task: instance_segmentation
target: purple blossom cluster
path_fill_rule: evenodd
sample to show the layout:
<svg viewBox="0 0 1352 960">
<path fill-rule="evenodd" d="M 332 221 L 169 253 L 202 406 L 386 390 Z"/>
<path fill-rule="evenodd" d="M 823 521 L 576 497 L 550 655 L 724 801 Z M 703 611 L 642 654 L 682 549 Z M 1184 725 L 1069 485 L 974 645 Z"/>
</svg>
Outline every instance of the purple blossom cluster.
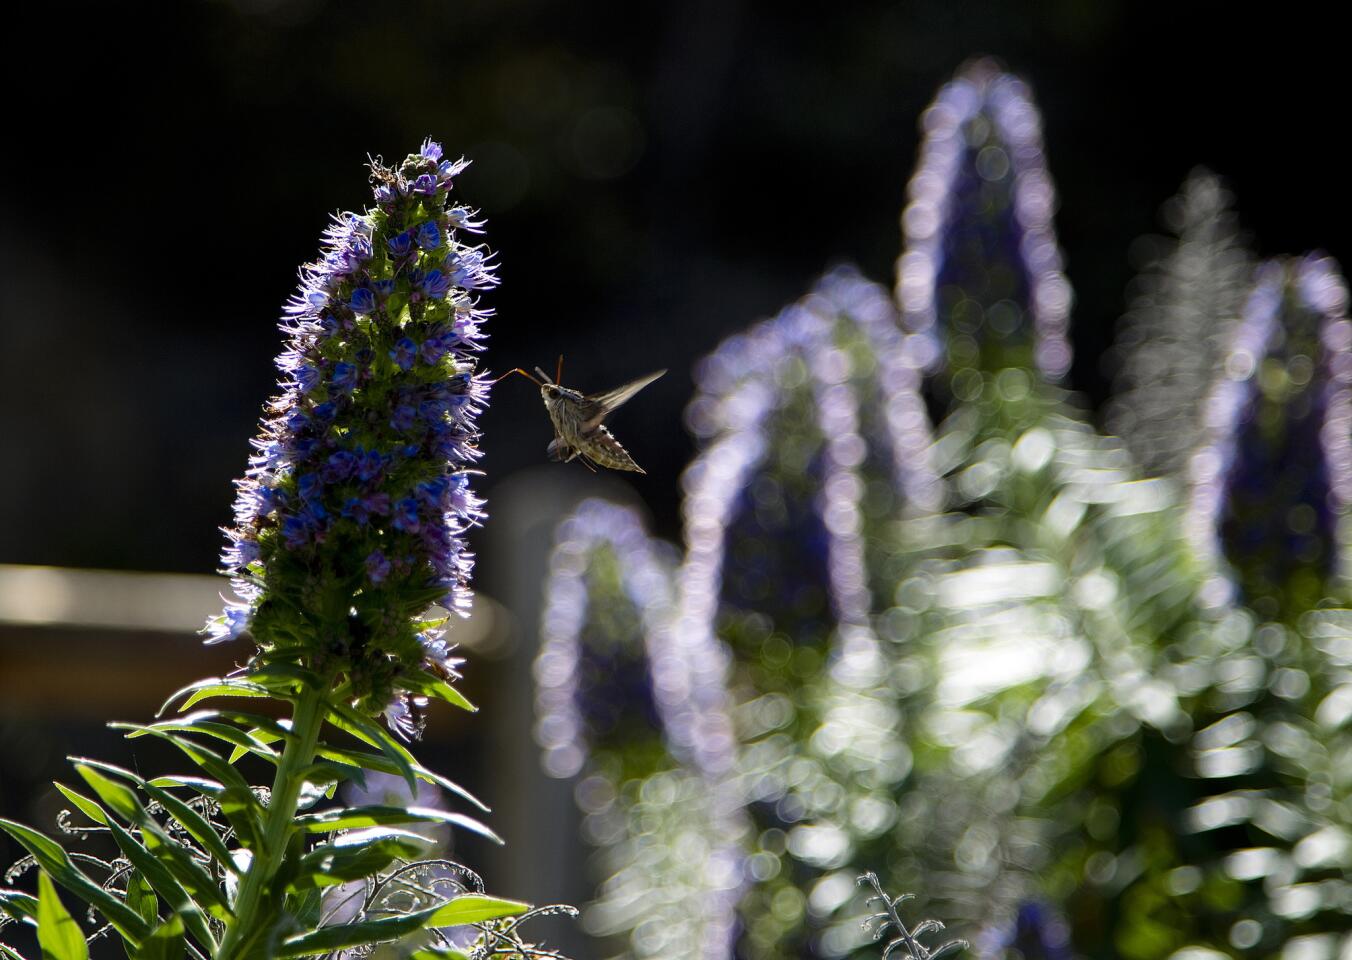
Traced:
<svg viewBox="0 0 1352 960">
<path fill-rule="evenodd" d="M 860 678 L 876 667 L 877 648 L 870 623 L 872 603 L 864 544 L 861 468 L 873 442 L 887 447 L 894 486 L 906 496 L 908 509 L 927 513 L 942 504 L 943 487 L 930 464 L 930 428 L 920 391 L 923 350 L 920 338 L 897 333 L 895 312 L 884 290 L 844 268 L 825 277 L 808 297 L 745 334 L 729 339 L 701 364 L 696 375 L 698 393 L 687 417 L 696 433 L 710 441 L 684 475 L 687 556 L 679 574 L 678 634 L 712 639 L 730 532 L 755 473 L 766 463 L 775 415 L 786 408 L 793 394 L 791 367 L 800 362 L 805 366 L 822 476 L 813 507 L 826 532 L 826 574 L 832 614 L 840 627 L 834 669 Z M 882 437 L 870 438 L 862 433 L 862 404 L 849 353 L 838 344 L 841 323 L 866 344 L 877 365 L 877 382 L 886 430 Z"/>
<path fill-rule="evenodd" d="M 1202 552 L 1217 562 L 1223 559 L 1246 602 L 1258 603 L 1269 616 L 1308 609 L 1330 592 L 1331 578 L 1346 576 L 1345 529 L 1352 502 L 1352 327 L 1347 318 L 1347 288 L 1332 259 L 1311 256 L 1293 261 L 1273 261 L 1262 266 L 1224 357 L 1223 373 L 1204 408 L 1206 442 L 1191 458 L 1190 528 Z M 1219 601 L 1230 591 L 1229 581 L 1217 579 L 1213 591 Z"/>
<path fill-rule="evenodd" d="M 444 159 L 441 146 L 429 140 L 396 167 L 371 163 L 375 205 L 362 214 L 339 213 L 325 232 L 320 258 L 300 269 L 300 287 L 286 304 L 280 327 L 289 339 L 278 359 L 281 394 L 269 403 L 237 499 L 223 562 L 240 599 L 207 625 L 209 644 L 250 632 L 262 649 L 345 672 L 372 712 L 384 708 L 393 728 L 407 735 L 416 731 L 416 703 L 400 685 L 399 676 L 422 668 L 448 678 L 457 664 L 439 633 L 418 620 L 433 603 L 464 616 L 469 611 L 472 558 L 465 541 L 466 530 L 483 519 L 483 504 L 469 484 L 478 455 L 476 419 L 488 401 L 489 383 L 477 371 L 476 353 L 484 347 L 481 325 L 492 312 L 480 306 L 475 294 L 496 284 L 487 250 L 459 238 L 483 229 L 471 211 L 450 201 L 453 180 L 467 162 Z"/>
<path fill-rule="evenodd" d="M 651 698 L 660 717 L 672 716 L 677 707 L 664 692 L 668 685 L 660 679 L 670 670 L 674 651 L 659 643 L 672 603 L 669 570 L 632 510 L 595 499 L 583 502 L 559 528 L 545 588 L 545 607 L 541 627 L 541 650 L 535 662 L 537 720 L 536 737 L 544 751 L 544 767 L 554 777 L 576 776 L 588 757 L 596 731 L 588 721 L 588 691 L 583 689 L 582 675 L 586 661 L 604 655 L 613 669 L 614 655 L 609 651 L 588 650 L 585 643 L 585 629 L 591 610 L 588 568 L 598 550 L 609 550 L 614 556 L 623 592 L 640 620 L 643 668 L 649 675 L 644 697 Z"/>
<path fill-rule="evenodd" d="M 968 65 L 943 87 L 920 121 L 923 138 L 918 165 L 909 185 L 909 202 L 901 215 L 905 244 L 898 264 L 896 293 L 908 330 L 926 339 L 926 368 L 937 366 L 946 347 L 950 366 L 998 362 L 1018 362 L 1019 356 L 1008 352 L 981 360 L 977 357 L 1004 344 L 1032 349 L 1029 358 L 1048 379 L 1059 380 L 1069 370 L 1072 358 L 1068 329 L 1072 296 L 1052 222 L 1057 197 L 1043 155 L 1040 115 L 1025 84 L 986 59 Z"/>
<path fill-rule="evenodd" d="M 1001 926 L 989 928 L 978 943 L 978 956 L 991 959 L 1006 957 L 1013 951 L 1026 960 L 1072 960 L 1074 953 L 1071 946 L 1069 929 L 1065 921 L 1046 904 L 1035 900 L 1028 900 L 1019 905 L 1013 918 Z"/>
</svg>

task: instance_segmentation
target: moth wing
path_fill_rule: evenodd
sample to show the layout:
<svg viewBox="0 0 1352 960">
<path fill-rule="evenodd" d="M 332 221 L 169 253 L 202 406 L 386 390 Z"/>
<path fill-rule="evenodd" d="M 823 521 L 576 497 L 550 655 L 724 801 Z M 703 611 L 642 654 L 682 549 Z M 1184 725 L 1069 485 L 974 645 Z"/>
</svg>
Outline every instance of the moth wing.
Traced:
<svg viewBox="0 0 1352 960">
<path fill-rule="evenodd" d="M 580 413 L 584 428 L 589 429 L 599 426 L 604 417 L 630 399 L 645 387 L 664 375 L 667 371 L 663 369 L 606 392 L 587 397 L 582 401 Z"/>
</svg>

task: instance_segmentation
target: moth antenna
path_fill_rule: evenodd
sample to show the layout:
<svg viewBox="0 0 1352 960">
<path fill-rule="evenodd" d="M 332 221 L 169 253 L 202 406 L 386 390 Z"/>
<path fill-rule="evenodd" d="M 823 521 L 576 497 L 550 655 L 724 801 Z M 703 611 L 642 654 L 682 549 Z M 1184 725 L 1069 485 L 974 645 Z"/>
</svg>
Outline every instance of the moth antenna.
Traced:
<svg viewBox="0 0 1352 960">
<path fill-rule="evenodd" d="M 557 385 L 556 381 L 551 381 L 547 374 L 542 369 L 537 366 L 535 369 L 537 374 L 539 375 L 546 384 L 553 384 Z"/>
<path fill-rule="evenodd" d="M 544 386 L 537 379 L 523 369 L 518 367 L 508 371 L 494 380 L 490 381 L 490 385 L 495 384 L 505 379 L 513 374 L 519 374 L 525 377 L 538 387 Z"/>
<path fill-rule="evenodd" d="M 561 377 L 564 357 L 561 353 L 558 358 L 556 375 L 554 383 L 561 386 Z"/>
</svg>

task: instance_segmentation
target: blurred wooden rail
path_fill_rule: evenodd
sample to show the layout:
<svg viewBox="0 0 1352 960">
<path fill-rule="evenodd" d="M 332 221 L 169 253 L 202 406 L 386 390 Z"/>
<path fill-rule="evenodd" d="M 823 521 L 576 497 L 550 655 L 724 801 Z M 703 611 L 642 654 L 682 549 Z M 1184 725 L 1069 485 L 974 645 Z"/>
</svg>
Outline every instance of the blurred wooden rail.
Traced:
<svg viewBox="0 0 1352 960">
<path fill-rule="evenodd" d="M 247 657 L 251 647 L 242 643 L 205 647 L 196 635 L 208 616 L 222 609 L 221 593 L 228 593 L 229 582 L 220 576 L 132 572 L 0 564 L 0 713 L 35 717 L 57 714 L 74 719 L 105 719 L 113 715 L 140 715 L 157 707 L 171 691 L 198 678 L 230 671 Z M 470 619 L 454 623 L 453 640 L 481 659 L 503 655 L 508 645 L 508 619 L 499 604 L 478 593 Z"/>
</svg>

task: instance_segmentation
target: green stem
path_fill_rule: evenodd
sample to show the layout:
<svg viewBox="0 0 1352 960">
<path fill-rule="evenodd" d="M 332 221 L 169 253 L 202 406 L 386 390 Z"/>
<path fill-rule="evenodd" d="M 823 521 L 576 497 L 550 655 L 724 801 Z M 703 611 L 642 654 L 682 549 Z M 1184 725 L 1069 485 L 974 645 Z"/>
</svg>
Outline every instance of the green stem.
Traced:
<svg viewBox="0 0 1352 960">
<path fill-rule="evenodd" d="M 255 946 L 270 921 L 270 911 L 263 908 L 269 898 L 265 896 L 285 857 L 302 787 L 301 772 L 313 762 L 320 733 L 326 717 L 325 702 L 329 684 L 326 679 L 317 689 L 305 689 L 298 700 L 291 727 L 291 732 L 278 765 L 269 800 L 261 847 L 255 850 L 234 903 L 234 915 L 214 960 L 256 960 Z"/>
</svg>

